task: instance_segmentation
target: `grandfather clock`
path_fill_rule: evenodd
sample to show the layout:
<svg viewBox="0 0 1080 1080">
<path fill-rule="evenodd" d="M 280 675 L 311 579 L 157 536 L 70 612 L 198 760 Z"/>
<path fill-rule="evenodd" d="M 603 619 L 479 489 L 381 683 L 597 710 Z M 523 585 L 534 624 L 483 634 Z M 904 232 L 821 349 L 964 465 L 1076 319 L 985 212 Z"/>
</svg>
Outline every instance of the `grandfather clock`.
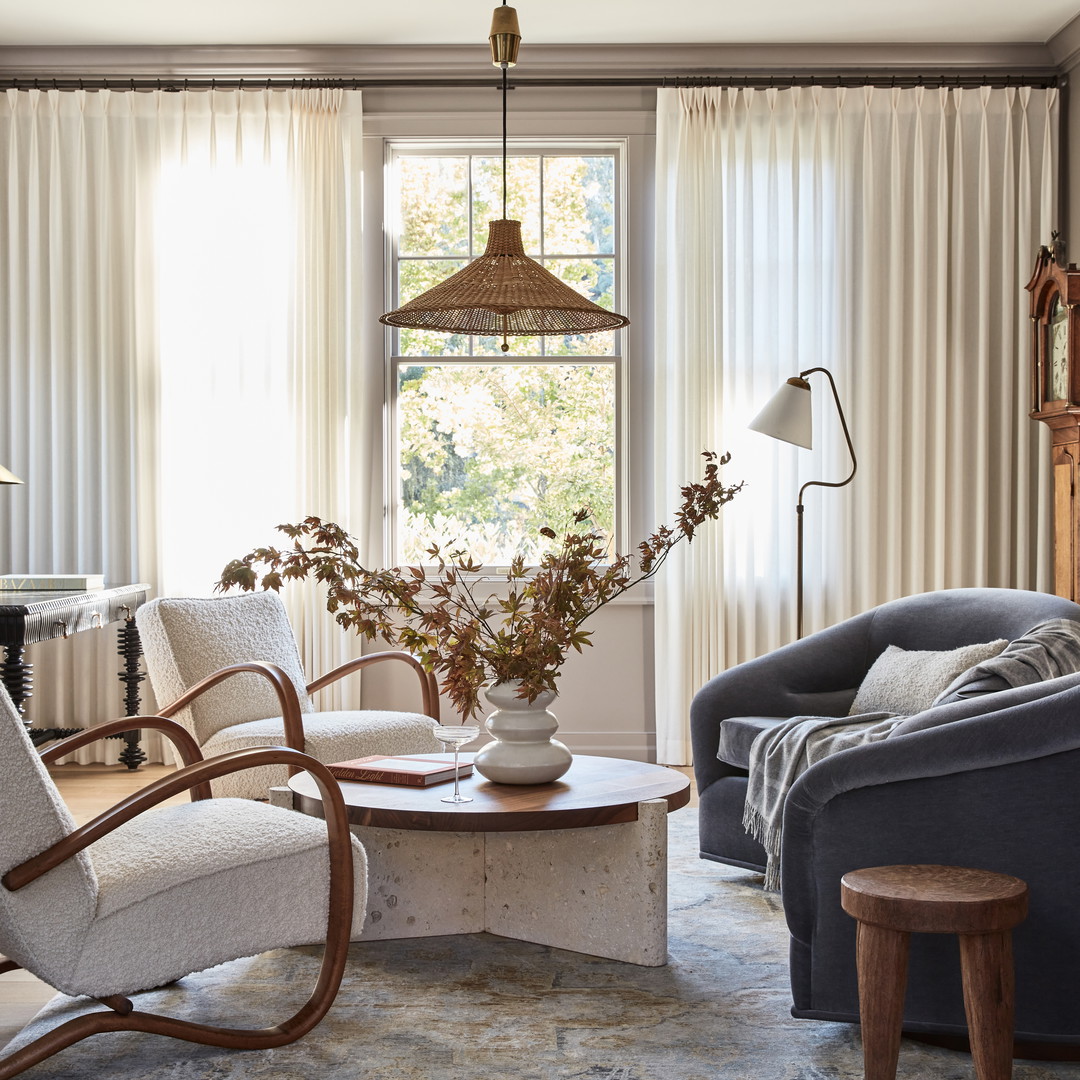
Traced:
<svg viewBox="0 0 1080 1080">
<path fill-rule="evenodd" d="M 1054 571 L 1055 593 L 1076 602 L 1080 596 L 1080 306 L 1080 271 L 1075 264 L 1065 265 L 1064 244 L 1054 232 L 1051 247 L 1040 247 L 1034 274 L 1026 288 L 1031 292 L 1030 313 L 1032 339 L 1033 405 L 1030 416 L 1047 424 L 1052 431 Z"/>
</svg>

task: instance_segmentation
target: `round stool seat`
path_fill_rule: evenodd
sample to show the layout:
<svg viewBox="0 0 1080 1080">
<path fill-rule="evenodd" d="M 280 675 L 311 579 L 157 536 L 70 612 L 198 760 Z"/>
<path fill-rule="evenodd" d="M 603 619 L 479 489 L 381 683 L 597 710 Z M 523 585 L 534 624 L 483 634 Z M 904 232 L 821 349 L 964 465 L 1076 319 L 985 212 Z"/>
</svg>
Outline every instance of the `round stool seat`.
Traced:
<svg viewBox="0 0 1080 1080">
<path fill-rule="evenodd" d="M 1012 929 L 1027 916 L 1028 888 L 1025 882 L 1013 876 L 973 868 L 933 865 L 894 865 L 856 870 L 844 875 L 841 882 L 842 909 L 861 922 L 907 932 L 969 934 L 1000 932 Z"/>
</svg>

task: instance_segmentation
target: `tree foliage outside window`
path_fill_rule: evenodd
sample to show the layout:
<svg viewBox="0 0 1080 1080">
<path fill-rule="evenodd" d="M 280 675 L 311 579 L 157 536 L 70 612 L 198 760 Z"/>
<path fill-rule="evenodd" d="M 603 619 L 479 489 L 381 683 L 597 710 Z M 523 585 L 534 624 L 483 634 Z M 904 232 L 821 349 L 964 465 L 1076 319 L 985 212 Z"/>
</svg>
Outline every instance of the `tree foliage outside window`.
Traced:
<svg viewBox="0 0 1080 1080">
<path fill-rule="evenodd" d="M 564 527 L 581 507 L 589 507 L 595 527 L 613 538 L 616 518 L 617 337 L 614 333 L 509 338 L 510 352 L 502 353 L 500 339 L 399 329 L 395 334 L 397 469 L 396 560 L 427 563 L 430 545 L 465 548 L 478 563 L 508 564 L 516 555 L 536 564 L 548 546 L 539 530 Z M 616 307 L 616 157 L 610 152 L 511 155 L 507 172 L 507 216 L 521 221 L 525 251 L 576 290 L 605 307 Z M 485 250 L 488 221 L 502 217 L 502 159 L 488 154 L 401 153 L 393 159 L 398 221 L 395 256 L 396 307 L 443 280 Z"/>
</svg>

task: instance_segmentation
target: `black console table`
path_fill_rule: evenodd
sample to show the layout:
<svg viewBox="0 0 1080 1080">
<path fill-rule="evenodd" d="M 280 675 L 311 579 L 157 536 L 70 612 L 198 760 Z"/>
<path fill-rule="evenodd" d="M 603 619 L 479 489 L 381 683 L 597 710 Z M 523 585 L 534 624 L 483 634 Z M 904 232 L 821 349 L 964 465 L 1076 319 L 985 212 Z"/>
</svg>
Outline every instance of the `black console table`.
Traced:
<svg viewBox="0 0 1080 1080">
<path fill-rule="evenodd" d="M 148 600 L 149 584 L 134 584 L 89 591 L 64 591 L 0 592 L 0 645 L 4 646 L 4 658 L 0 665 L 0 678 L 29 729 L 43 737 L 50 737 L 58 729 L 32 729 L 25 717 L 25 705 L 32 692 L 32 666 L 23 659 L 26 646 L 119 622 L 119 653 L 123 660 L 125 669 L 117 674 L 126 689 L 124 700 L 125 716 L 139 715 L 140 705 L 139 683 L 146 677 L 139 667 L 142 650 L 134 617 L 136 609 Z M 141 732 L 135 731 L 124 734 L 126 745 L 119 759 L 129 769 L 136 769 L 147 757 L 140 747 Z"/>
</svg>

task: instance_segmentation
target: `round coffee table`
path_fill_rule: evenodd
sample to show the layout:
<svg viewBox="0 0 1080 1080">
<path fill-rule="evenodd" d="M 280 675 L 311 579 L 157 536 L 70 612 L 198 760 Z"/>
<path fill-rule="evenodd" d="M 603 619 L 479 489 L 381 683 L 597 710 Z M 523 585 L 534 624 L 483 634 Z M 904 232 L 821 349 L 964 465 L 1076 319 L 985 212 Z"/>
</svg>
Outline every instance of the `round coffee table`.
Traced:
<svg viewBox="0 0 1080 1080">
<path fill-rule="evenodd" d="M 686 805 L 690 796 L 689 778 L 673 769 L 624 759 L 576 755 L 569 771 L 557 782 L 534 786 L 496 785 L 475 774 L 461 781 L 461 790 L 475 801 L 451 806 L 440 800 L 453 787 L 443 783 L 426 788 L 341 781 L 352 830 L 363 842 L 368 858 L 368 909 L 364 940 L 486 932 L 648 966 L 667 963 L 667 812 Z M 321 798 L 311 777 L 303 773 L 289 779 L 293 808 L 321 817 Z M 445 760 L 449 755 L 424 755 Z"/>
</svg>

